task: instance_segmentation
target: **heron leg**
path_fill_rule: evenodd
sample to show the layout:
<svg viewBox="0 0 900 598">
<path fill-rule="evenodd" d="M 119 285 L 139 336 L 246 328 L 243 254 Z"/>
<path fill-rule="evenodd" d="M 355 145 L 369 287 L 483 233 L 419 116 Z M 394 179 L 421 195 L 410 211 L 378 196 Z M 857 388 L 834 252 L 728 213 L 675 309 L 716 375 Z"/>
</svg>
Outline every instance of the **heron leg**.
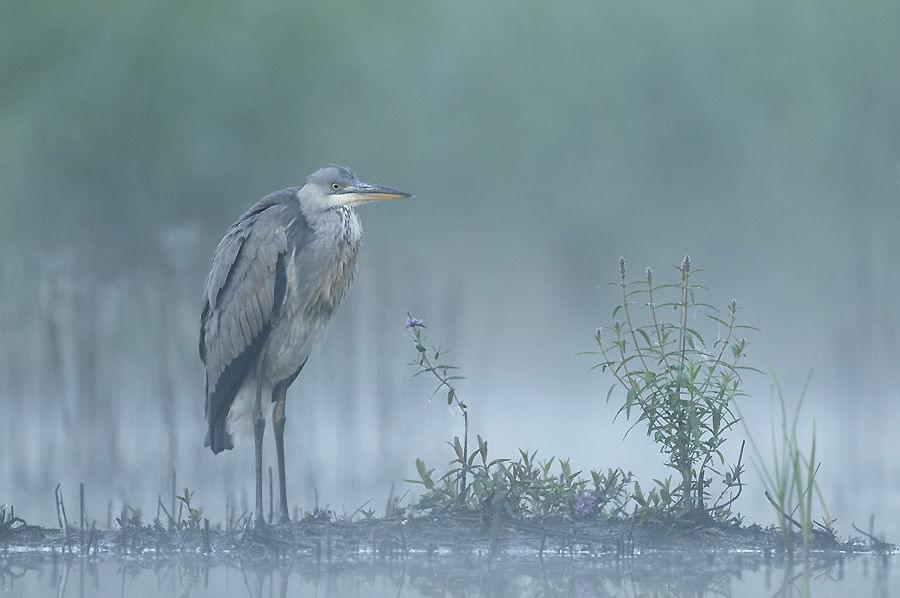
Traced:
<svg viewBox="0 0 900 598">
<path fill-rule="evenodd" d="M 285 413 L 286 385 L 280 385 L 275 388 L 274 395 L 275 405 L 273 409 L 272 424 L 275 437 L 279 480 L 280 500 L 280 508 L 281 512 L 279 522 L 283 524 L 290 522 L 289 512 L 286 491 L 286 479 L 284 455 L 284 430 L 286 418 Z"/>
<path fill-rule="evenodd" d="M 260 373 L 258 369 L 257 374 L 256 401 L 254 416 L 255 454 L 256 493 L 255 508 L 255 522 L 257 526 L 261 526 L 265 525 L 265 520 L 263 512 L 263 477 L 262 468 L 263 438 L 265 427 L 265 418 L 263 414 L 261 406 L 262 386 Z"/>
</svg>

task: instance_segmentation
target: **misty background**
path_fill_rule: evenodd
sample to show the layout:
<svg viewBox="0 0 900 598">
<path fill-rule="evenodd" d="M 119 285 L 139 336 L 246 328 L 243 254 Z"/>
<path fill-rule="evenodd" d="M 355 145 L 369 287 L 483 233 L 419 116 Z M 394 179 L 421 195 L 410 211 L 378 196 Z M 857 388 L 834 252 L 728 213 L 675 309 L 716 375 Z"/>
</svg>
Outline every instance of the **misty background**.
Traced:
<svg viewBox="0 0 900 598">
<path fill-rule="evenodd" d="M 214 456 L 203 447 L 203 373 L 197 350 L 201 290 L 213 249 L 229 225 L 264 193 L 304 182 L 306 175 L 330 161 L 349 165 L 362 179 L 411 190 L 414 200 L 362 208 L 365 240 L 356 282 L 325 340 L 291 390 L 287 407 L 288 500 L 308 510 L 318 501 L 351 512 L 367 500 L 381 513 L 392 484 L 400 495 L 417 456 L 442 469 L 451 456 L 444 440 L 461 431 L 461 422 L 406 365 L 414 352 L 401 327 L 407 311 L 426 320 L 431 337 L 467 375 L 459 391 L 470 406 L 472 430 L 487 437 L 493 456 L 510 455 L 520 446 L 569 457 L 580 468 L 620 466 L 647 480 L 666 473 L 655 448 L 638 429 L 623 442 L 624 425 L 604 401 L 611 379 L 590 369 L 593 329 L 609 321 L 616 294 L 599 285 L 615 278 L 620 254 L 635 272 L 652 265 L 662 279 L 689 253 L 718 306 L 736 296 L 745 321 L 761 328 L 749 352 L 752 364 L 777 374 L 792 401 L 814 368 L 805 416 L 816 421 L 823 489 L 843 533 L 877 513 L 877 527 L 900 536 L 898 297 L 900 293 L 900 7 L 897 3 L 669 2 L 535 2 L 221 3 L 7 3 L 0 22 L 0 499 L 32 522 L 55 523 L 53 489 L 60 482 L 71 504 L 85 481 L 89 515 L 105 526 L 108 501 L 141 507 L 152 519 L 158 494 L 169 495 L 173 469 L 213 520 L 224 517 L 225 500 L 247 501 L 252 491 L 252 447 Z M 774 410 L 769 378 L 759 375 L 746 378 L 751 397 L 740 404 L 755 435 L 768 440 Z M 752 466 L 739 510 L 763 522 L 773 521 Z M 275 460 L 269 427 L 265 460 Z"/>
</svg>

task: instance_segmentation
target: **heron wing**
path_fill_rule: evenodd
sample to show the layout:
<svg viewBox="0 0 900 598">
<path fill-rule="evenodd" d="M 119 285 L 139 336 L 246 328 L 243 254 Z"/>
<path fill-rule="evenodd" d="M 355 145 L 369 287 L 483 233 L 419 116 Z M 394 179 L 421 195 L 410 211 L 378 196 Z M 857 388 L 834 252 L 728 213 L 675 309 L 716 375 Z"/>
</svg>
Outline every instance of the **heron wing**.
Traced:
<svg viewBox="0 0 900 598">
<path fill-rule="evenodd" d="M 303 218 L 292 190 L 285 190 L 263 198 L 231 227 L 216 249 L 206 284 L 201 322 L 199 351 L 206 370 L 206 415 L 209 426 L 207 442 L 215 453 L 232 446 L 225 428 L 225 420 L 237 392 L 257 359 L 280 309 L 286 283 L 283 257 L 292 247 L 302 243 L 302 229 L 296 225 Z"/>
</svg>

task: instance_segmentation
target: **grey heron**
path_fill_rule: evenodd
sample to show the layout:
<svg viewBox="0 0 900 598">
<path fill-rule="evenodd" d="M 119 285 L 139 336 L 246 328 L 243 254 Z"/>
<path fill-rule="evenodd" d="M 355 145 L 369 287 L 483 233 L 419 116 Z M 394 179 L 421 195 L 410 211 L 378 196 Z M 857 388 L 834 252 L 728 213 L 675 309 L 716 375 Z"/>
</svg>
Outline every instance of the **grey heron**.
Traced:
<svg viewBox="0 0 900 598">
<path fill-rule="evenodd" d="M 310 354 L 350 286 L 361 239 L 361 226 L 353 206 L 374 201 L 408 198 L 410 194 L 396 189 L 361 182 L 348 168 L 334 165 L 319 169 L 309 176 L 302 187 L 286 188 L 263 197 L 234 223 L 215 249 L 206 283 L 201 318 L 199 352 L 206 371 L 205 413 L 208 426 L 205 444 L 215 454 L 234 447 L 233 436 L 241 428 L 254 433 L 256 492 L 255 513 L 257 524 L 264 524 L 262 502 L 262 452 L 266 420 L 263 397 L 274 403 L 271 418 L 276 448 L 280 496 L 280 522 L 289 522 L 285 475 L 284 439 L 286 391 L 302 370 Z"/>
</svg>

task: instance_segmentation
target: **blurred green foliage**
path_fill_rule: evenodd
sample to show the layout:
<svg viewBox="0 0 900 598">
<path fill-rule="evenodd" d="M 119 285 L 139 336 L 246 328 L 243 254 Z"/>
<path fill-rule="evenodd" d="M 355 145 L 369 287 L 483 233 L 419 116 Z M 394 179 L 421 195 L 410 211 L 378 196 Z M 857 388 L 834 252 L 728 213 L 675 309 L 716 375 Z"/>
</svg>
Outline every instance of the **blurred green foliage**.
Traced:
<svg viewBox="0 0 900 598">
<path fill-rule="evenodd" d="M 18 2 L 5 5 L 0 23 L 0 178 L 0 221 L 18 236 L 70 239 L 154 234 L 158 225 L 186 220 L 207 223 L 212 236 L 252 199 L 273 188 L 297 183 L 323 161 L 343 161 L 393 180 L 451 201 L 459 217 L 520 217 L 506 212 L 511 206 L 541 209 L 548 196 L 572 209 L 615 218 L 633 202 L 658 211 L 651 222 L 727 202 L 734 214 L 765 219 L 782 202 L 826 211 L 844 205 L 849 192 L 859 202 L 890 206 L 884 193 L 897 187 L 897 151 L 890 124 L 900 117 L 895 100 L 900 77 L 899 7 L 879 2 L 857 10 L 839 2 L 818 2 L 816 11 L 776 2 L 711 6 L 695 10 L 652 2 L 556 5 L 532 1 L 474 5 L 453 2 L 299 3 L 282 0 L 258 4 L 171 1 L 111 6 L 107 3 Z M 465 192 L 449 183 L 466 182 Z"/>
</svg>

